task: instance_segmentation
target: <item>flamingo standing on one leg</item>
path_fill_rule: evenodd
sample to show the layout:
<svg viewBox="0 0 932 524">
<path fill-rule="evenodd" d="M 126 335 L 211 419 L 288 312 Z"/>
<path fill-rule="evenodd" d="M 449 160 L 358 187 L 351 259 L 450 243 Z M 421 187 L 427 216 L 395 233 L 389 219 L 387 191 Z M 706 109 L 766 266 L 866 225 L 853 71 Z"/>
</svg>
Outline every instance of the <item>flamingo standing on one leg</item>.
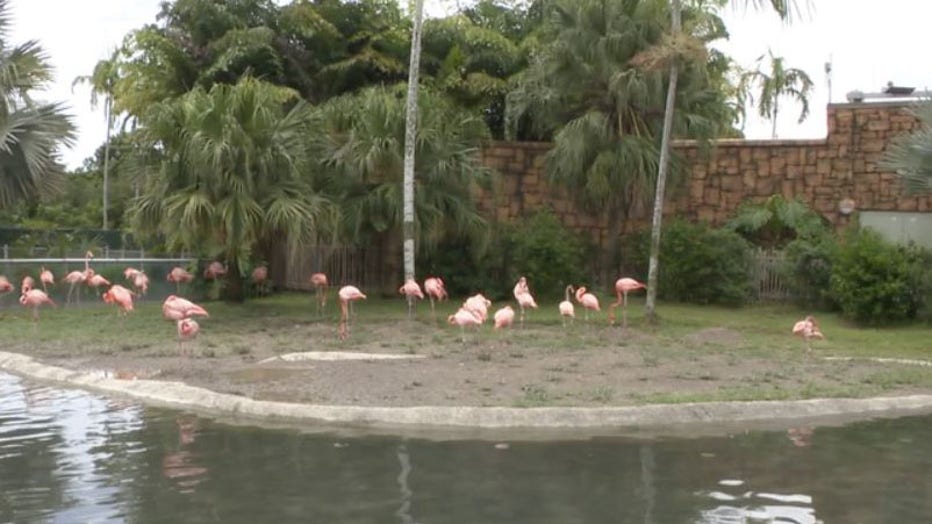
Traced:
<svg viewBox="0 0 932 524">
<path fill-rule="evenodd" d="M 148 288 L 149 282 L 148 276 L 142 271 L 138 271 L 133 278 L 133 286 L 136 292 L 140 296 L 145 296 L 147 292 Z"/>
<path fill-rule="evenodd" d="M 427 277 L 424 282 L 424 289 L 430 301 L 431 306 L 432 316 L 436 319 L 435 306 L 435 300 L 439 302 L 448 297 L 443 280 L 439 277 Z"/>
<path fill-rule="evenodd" d="M 467 298 L 461 309 L 465 309 L 474 313 L 483 323 L 488 317 L 488 308 L 491 307 L 492 302 L 481 294 L 477 294 Z"/>
<path fill-rule="evenodd" d="M 265 286 L 268 280 L 268 270 L 266 266 L 261 265 L 254 268 L 251 274 L 251 278 L 257 289 L 257 294 L 264 295 Z"/>
<path fill-rule="evenodd" d="M 408 318 L 410 319 L 414 317 L 416 303 L 416 299 L 424 299 L 424 294 L 421 289 L 419 284 L 413 279 L 409 279 L 399 288 L 398 292 L 406 297 L 408 308 Z"/>
<path fill-rule="evenodd" d="M 35 288 L 35 281 L 31 276 L 27 275 L 22 279 L 21 288 L 21 293 L 25 293 Z"/>
<path fill-rule="evenodd" d="M 163 318 L 170 321 L 176 321 L 194 316 L 200 316 L 209 317 L 208 312 L 201 306 L 181 297 L 174 295 L 169 295 L 164 301 L 162 306 Z"/>
<path fill-rule="evenodd" d="M 564 329 L 566 326 L 566 319 L 569 318 L 575 319 L 575 309 L 573 304 L 570 299 L 570 295 L 574 292 L 573 285 L 568 285 L 565 289 L 565 300 L 559 303 L 558 307 L 563 323 Z"/>
<path fill-rule="evenodd" d="M 221 263 L 217 261 L 212 261 L 205 269 L 204 274 L 204 278 L 208 280 L 214 280 L 223 278 L 227 272 L 227 268 Z"/>
<path fill-rule="evenodd" d="M 47 292 L 47 286 L 54 285 L 54 276 L 52 272 L 46 268 L 42 266 L 40 274 L 40 281 L 43 286 L 43 290 Z"/>
<path fill-rule="evenodd" d="M 176 284 L 176 292 L 180 294 L 180 287 L 181 283 L 186 283 L 191 282 L 194 278 L 192 274 L 183 268 L 175 266 L 166 277 L 167 282 L 172 282 Z"/>
<path fill-rule="evenodd" d="M 810 340 L 813 338 L 824 339 L 824 337 L 815 319 L 812 315 L 808 315 L 806 318 L 795 323 L 792 331 L 794 335 L 798 335 L 802 337 L 806 345 L 807 353 L 811 352 Z"/>
<path fill-rule="evenodd" d="M 461 340 L 465 345 L 465 326 L 477 326 L 477 334 L 478 332 L 478 326 L 482 324 L 484 319 L 480 317 L 478 313 L 473 310 L 461 307 L 456 313 L 448 317 L 448 323 L 452 325 L 458 325 L 461 329 Z"/>
<path fill-rule="evenodd" d="M 94 288 L 97 294 L 100 295 L 100 287 L 110 286 L 111 283 L 105 278 L 102 276 L 97 274 L 93 274 L 88 278 L 86 282 L 89 287 Z"/>
<path fill-rule="evenodd" d="M 341 317 L 339 327 L 339 336 L 342 341 L 348 337 L 349 331 L 348 325 L 349 321 L 349 304 L 354 301 L 368 298 L 356 286 L 344 286 L 339 290 L 338 295 L 341 307 Z"/>
<path fill-rule="evenodd" d="M 10 282 L 6 276 L 0 274 L 0 295 L 6 294 L 15 290 L 15 286 Z"/>
<path fill-rule="evenodd" d="M 38 308 L 44 304 L 55 306 L 55 303 L 44 291 L 36 289 L 30 289 L 30 290 L 23 292 L 20 298 L 20 303 L 25 307 L 29 307 L 33 309 L 33 318 L 34 322 L 38 322 L 39 318 Z"/>
<path fill-rule="evenodd" d="M 326 274 L 319 272 L 311 274 L 310 281 L 315 289 L 318 316 L 323 315 L 323 310 L 326 304 L 326 299 L 328 287 L 328 279 Z"/>
<path fill-rule="evenodd" d="M 594 294 L 586 292 L 587 287 L 580 287 L 576 289 L 575 294 L 577 300 L 585 309 L 585 319 L 588 324 L 589 318 L 589 310 L 600 311 L 600 308 L 598 299 Z"/>
<path fill-rule="evenodd" d="M 520 311 L 520 323 L 522 328 L 525 316 L 525 310 L 527 307 L 536 308 L 538 307 L 534 299 L 529 290 L 525 276 L 521 276 L 513 289 L 513 294 L 519 305 Z"/>
<path fill-rule="evenodd" d="M 617 280 L 615 286 L 617 301 L 610 305 L 609 316 L 610 324 L 614 326 L 615 320 L 615 309 L 622 304 L 623 314 L 622 328 L 627 329 L 627 297 L 629 292 L 641 289 L 646 289 L 646 285 L 632 278 L 625 277 Z"/>
<path fill-rule="evenodd" d="M 135 294 L 128 289 L 117 284 L 110 287 L 110 289 L 103 293 L 102 298 L 105 303 L 110 304 L 117 304 L 119 308 L 118 313 L 122 322 L 130 311 L 134 310 L 133 298 Z"/>
<path fill-rule="evenodd" d="M 510 327 L 513 323 L 515 317 L 515 313 L 511 306 L 507 305 L 495 312 L 493 319 L 494 319 L 494 324 L 493 329 L 500 329 Z"/>
</svg>

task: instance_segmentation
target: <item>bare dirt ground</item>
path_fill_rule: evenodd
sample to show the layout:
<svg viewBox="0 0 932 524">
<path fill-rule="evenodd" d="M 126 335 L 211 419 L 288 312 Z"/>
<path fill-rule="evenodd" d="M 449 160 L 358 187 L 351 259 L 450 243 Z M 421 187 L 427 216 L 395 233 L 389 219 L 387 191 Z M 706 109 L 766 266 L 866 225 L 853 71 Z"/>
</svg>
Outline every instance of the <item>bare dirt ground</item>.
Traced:
<svg viewBox="0 0 932 524">
<path fill-rule="evenodd" d="M 385 406 L 611 406 L 666 402 L 852 397 L 932 392 L 932 370 L 879 364 L 866 361 L 826 361 L 820 356 L 829 353 L 822 347 L 807 355 L 796 339 L 782 335 L 787 343 L 771 347 L 762 346 L 757 333 L 722 327 L 674 329 L 661 333 L 639 326 L 626 330 L 594 322 L 590 325 L 579 322 L 565 329 L 558 323 L 530 324 L 501 332 L 483 326 L 482 332 L 467 332 L 465 344 L 459 341 L 459 329 L 432 321 L 378 320 L 354 327 L 350 341 L 338 342 L 333 322 L 271 318 L 257 329 L 255 325 L 221 335 L 205 334 L 193 344 L 194 357 L 179 357 L 172 341 L 162 343 L 114 344 L 95 350 L 73 350 L 74 341 L 37 347 L 20 343 L 6 349 L 32 354 L 44 362 L 74 369 L 108 370 L 121 379 L 148 378 L 184 383 L 261 400 L 340 405 Z M 420 356 L 402 360 L 262 361 L 281 354 L 304 351 L 339 351 Z"/>
</svg>

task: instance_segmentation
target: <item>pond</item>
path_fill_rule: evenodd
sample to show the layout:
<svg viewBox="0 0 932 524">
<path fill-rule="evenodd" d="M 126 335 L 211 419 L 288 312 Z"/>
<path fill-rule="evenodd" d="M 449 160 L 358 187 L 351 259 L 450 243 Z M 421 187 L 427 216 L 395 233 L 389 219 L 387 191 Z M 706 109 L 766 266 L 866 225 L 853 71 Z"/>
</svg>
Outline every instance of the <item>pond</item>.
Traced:
<svg viewBox="0 0 932 524">
<path fill-rule="evenodd" d="M 798 427 L 788 431 L 750 432 L 723 437 L 635 439 L 627 436 L 569 441 L 446 441 L 393 437 L 349 437 L 334 433 L 236 426 L 76 390 L 56 388 L 0 373 L 0 522 L 268 522 L 444 524 L 488 523 L 715 522 L 932 522 L 932 417 L 909 417 L 822 428 Z"/>
</svg>

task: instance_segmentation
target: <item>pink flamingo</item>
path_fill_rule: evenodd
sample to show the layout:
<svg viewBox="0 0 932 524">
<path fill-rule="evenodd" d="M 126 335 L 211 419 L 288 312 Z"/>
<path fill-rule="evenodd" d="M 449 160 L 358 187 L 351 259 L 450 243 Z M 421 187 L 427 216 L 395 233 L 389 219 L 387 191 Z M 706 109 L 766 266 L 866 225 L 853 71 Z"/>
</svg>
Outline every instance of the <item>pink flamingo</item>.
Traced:
<svg viewBox="0 0 932 524">
<path fill-rule="evenodd" d="M 264 294 L 265 288 L 268 278 L 268 270 L 266 266 L 261 265 L 254 268 L 251 274 L 251 278 L 253 282 L 257 287 L 257 291 L 260 295 Z"/>
<path fill-rule="evenodd" d="M 348 326 L 349 320 L 349 305 L 354 301 L 368 298 L 356 286 L 344 286 L 339 290 L 338 295 L 341 307 L 341 317 L 339 327 L 339 336 L 341 340 L 345 340 L 348 336 L 349 332 Z"/>
<path fill-rule="evenodd" d="M 574 290 L 572 285 L 568 285 L 565 289 L 565 300 L 559 303 L 558 307 L 563 323 L 564 329 L 566 326 L 566 319 L 569 318 L 575 319 L 575 311 L 574 306 L 570 299 L 570 296 Z"/>
<path fill-rule="evenodd" d="M 124 268 L 124 278 L 127 280 L 134 280 L 135 276 L 142 272 L 140 270 L 135 268 L 129 267 Z"/>
<path fill-rule="evenodd" d="M 415 311 L 416 303 L 416 299 L 423 299 L 424 295 L 419 284 L 413 279 L 409 279 L 399 288 L 398 292 L 406 297 L 408 308 L 408 319 L 413 318 Z"/>
<path fill-rule="evenodd" d="M 186 283 L 191 282 L 194 278 L 192 274 L 183 268 L 175 266 L 166 277 L 167 282 L 172 282 L 176 284 L 176 292 L 180 293 L 180 287 L 181 283 Z"/>
<path fill-rule="evenodd" d="M 21 285 L 21 293 L 25 293 L 31 290 L 35 287 L 35 282 L 32 277 L 27 275 L 23 279 Z"/>
<path fill-rule="evenodd" d="M 0 275 L 0 294 L 8 293 L 14 291 L 15 288 L 11 282 L 4 275 Z"/>
<path fill-rule="evenodd" d="M 134 310 L 133 298 L 135 294 L 128 289 L 117 284 L 110 287 L 110 289 L 103 293 L 102 298 L 105 303 L 110 304 L 117 304 L 119 308 L 118 313 L 122 319 L 130 312 Z"/>
<path fill-rule="evenodd" d="M 43 290 L 47 292 L 47 286 L 54 285 L 54 276 L 52 272 L 46 268 L 42 266 L 40 274 L 40 280 L 43 286 Z"/>
<path fill-rule="evenodd" d="M 221 263 L 217 261 L 212 261 L 205 269 L 204 274 L 204 278 L 208 280 L 212 280 L 219 279 L 225 276 L 227 272 L 227 268 Z"/>
<path fill-rule="evenodd" d="M 493 329 L 499 329 L 508 327 L 513 324 L 515 313 L 511 306 L 507 305 L 495 312 L 493 319 L 494 319 L 494 324 Z"/>
<path fill-rule="evenodd" d="M 575 292 L 576 299 L 585 309 L 585 319 L 588 323 L 589 317 L 589 310 L 600 311 L 599 301 L 595 295 L 591 293 L 586 293 L 586 287 L 579 287 Z"/>
<path fill-rule="evenodd" d="M 55 306 L 55 303 L 44 291 L 36 289 L 30 289 L 22 294 L 19 300 L 24 307 L 31 307 L 33 310 L 33 320 L 38 323 L 39 317 L 38 308 L 44 304 Z"/>
<path fill-rule="evenodd" d="M 617 280 L 615 286 L 617 301 L 610 305 L 609 316 L 610 324 L 614 326 L 615 320 L 615 309 L 622 304 L 623 314 L 623 321 L 622 325 L 623 329 L 627 329 L 627 297 L 629 292 L 641 289 L 646 289 L 646 285 L 632 278 L 625 277 Z"/>
<path fill-rule="evenodd" d="M 329 285 L 327 276 L 324 273 L 319 272 L 311 274 L 310 281 L 315 289 L 318 316 L 321 316 L 326 303 L 326 299 Z"/>
<path fill-rule="evenodd" d="M 513 293 L 518 303 L 520 310 L 520 323 L 522 328 L 525 316 L 525 309 L 529 307 L 535 309 L 538 307 L 528 288 L 526 279 L 523 275 L 519 279 L 514 288 Z"/>
<path fill-rule="evenodd" d="M 63 280 L 70 285 L 66 299 L 66 303 L 70 302 L 76 285 L 83 284 L 86 282 L 87 277 L 85 271 L 72 271 L 65 276 Z M 76 298 L 77 302 L 80 303 L 80 287 Z"/>
<path fill-rule="evenodd" d="M 100 295 L 100 288 L 111 284 L 107 279 L 102 276 L 97 274 L 92 274 L 87 280 L 87 285 L 95 289 L 98 295 Z"/>
<path fill-rule="evenodd" d="M 467 298 L 461 309 L 465 309 L 472 312 L 483 322 L 488 318 L 488 308 L 491 306 L 492 302 L 481 294 L 477 294 Z"/>
<path fill-rule="evenodd" d="M 164 301 L 162 306 L 163 318 L 170 321 L 176 321 L 196 316 L 200 316 L 209 317 L 208 312 L 202 307 L 186 299 L 173 295 L 169 295 Z"/>
<path fill-rule="evenodd" d="M 452 325 L 458 325 L 461 329 L 461 340 L 465 345 L 465 326 L 476 326 L 478 331 L 478 326 L 483 323 L 484 319 L 479 316 L 478 313 L 465 307 L 461 307 L 456 313 L 448 317 L 448 323 Z"/>
<path fill-rule="evenodd" d="M 807 352 L 811 352 L 810 340 L 813 338 L 824 339 L 824 337 L 814 317 L 810 315 L 801 320 L 796 322 L 793 327 L 792 334 L 802 336 L 806 346 Z"/>
<path fill-rule="evenodd" d="M 195 339 L 200 330 L 200 326 L 194 319 L 188 318 L 184 318 L 176 321 L 176 326 L 178 337 L 179 354 L 183 356 L 185 353 L 183 343 Z"/>
<path fill-rule="evenodd" d="M 439 302 L 448 297 L 443 280 L 439 277 L 427 277 L 424 282 L 424 289 L 430 301 L 432 314 L 436 318 L 435 309 L 435 300 Z"/>
<path fill-rule="evenodd" d="M 133 286 L 139 296 L 145 296 L 147 292 L 148 288 L 149 282 L 148 276 L 142 271 L 138 271 L 133 278 Z"/>
</svg>

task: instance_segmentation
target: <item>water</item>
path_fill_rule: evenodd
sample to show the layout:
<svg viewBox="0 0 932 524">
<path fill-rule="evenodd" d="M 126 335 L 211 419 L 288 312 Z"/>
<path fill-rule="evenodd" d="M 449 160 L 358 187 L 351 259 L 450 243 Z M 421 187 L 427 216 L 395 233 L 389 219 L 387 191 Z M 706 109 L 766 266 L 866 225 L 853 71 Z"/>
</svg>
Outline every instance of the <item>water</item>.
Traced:
<svg viewBox="0 0 932 524">
<path fill-rule="evenodd" d="M 932 522 L 932 416 L 858 423 L 843 427 L 748 433 L 727 437 L 643 439 L 615 437 L 566 442 L 437 441 L 388 437 L 351 438 L 334 434 L 232 426 L 177 412 L 153 409 L 80 391 L 52 388 L 0 373 L 0 522 L 165 522 L 268 522 L 441 524 L 492 523 L 701 523 Z"/>
</svg>

